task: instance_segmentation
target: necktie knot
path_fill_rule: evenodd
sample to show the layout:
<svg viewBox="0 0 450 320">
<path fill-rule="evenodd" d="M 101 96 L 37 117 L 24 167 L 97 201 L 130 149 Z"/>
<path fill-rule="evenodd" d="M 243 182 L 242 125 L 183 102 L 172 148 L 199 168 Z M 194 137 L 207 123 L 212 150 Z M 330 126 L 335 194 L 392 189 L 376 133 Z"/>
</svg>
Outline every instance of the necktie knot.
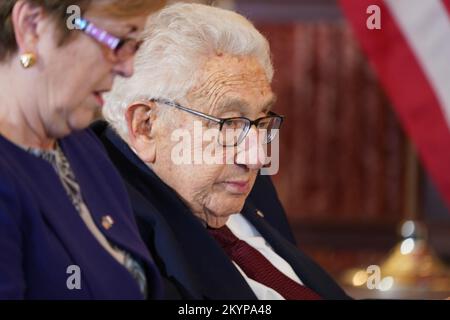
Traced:
<svg viewBox="0 0 450 320">
<path fill-rule="evenodd" d="M 227 226 L 223 226 L 223 227 L 216 229 L 209 229 L 210 234 L 217 240 L 222 247 L 228 247 L 236 245 L 239 240 L 231 231 Z"/>
</svg>

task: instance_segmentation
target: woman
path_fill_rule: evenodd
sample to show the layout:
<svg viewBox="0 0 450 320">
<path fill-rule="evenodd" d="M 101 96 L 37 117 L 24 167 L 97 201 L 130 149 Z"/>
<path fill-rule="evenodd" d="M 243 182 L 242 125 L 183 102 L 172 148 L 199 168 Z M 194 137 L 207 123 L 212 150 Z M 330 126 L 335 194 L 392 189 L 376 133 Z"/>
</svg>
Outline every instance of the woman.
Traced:
<svg viewBox="0 0 450 320">
<path fill-rule="evenodd" d="M 134 299 L 158 297 L 160 288 L 158 273 L 138 234 L 122 182 L 93 135 L 85 129 L 103 103 L 102 94 L 110 90 L 115 76 L 128 77 L 133 74 L 133 57 L 139 45 L 138 37 L 148 14 L 162 6 L 161 0 L 2 0 L 0 6 L 0 299 Z M 76 17 L 78 7 L 82 15 Z M 75 16 L 67 13 L 74 9 Z"/>
</svg>

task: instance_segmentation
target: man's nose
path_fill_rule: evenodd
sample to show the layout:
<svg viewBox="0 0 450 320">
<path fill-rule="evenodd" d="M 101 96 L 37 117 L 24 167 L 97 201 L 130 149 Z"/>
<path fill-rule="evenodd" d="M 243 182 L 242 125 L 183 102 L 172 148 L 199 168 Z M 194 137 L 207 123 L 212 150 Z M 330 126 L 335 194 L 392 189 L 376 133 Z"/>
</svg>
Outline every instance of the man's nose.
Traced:
<svg viewBox="0 0 450 320">
<path fill-rule="evenodd" d="M 258 170 L 266 163 L 267 159 L 266 151 L 262 142 L 263 140 L 263 133 L 259 134 L 257 129 L 252 125 L 248 134 L 242 142 L 237 146 L 237 150 L 235 160 L 236 164 L 243 165 L 250 169 Z"/>
</svg>

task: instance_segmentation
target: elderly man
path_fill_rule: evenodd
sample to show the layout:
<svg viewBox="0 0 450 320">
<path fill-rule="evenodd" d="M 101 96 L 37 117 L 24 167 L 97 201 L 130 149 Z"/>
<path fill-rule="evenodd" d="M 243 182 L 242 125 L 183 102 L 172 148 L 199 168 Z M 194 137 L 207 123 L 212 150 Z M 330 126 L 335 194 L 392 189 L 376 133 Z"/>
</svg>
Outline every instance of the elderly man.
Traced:
<svg viewBox="0 0 450 320">
<path fill-rule="evenodd" d="M 289 239 L 290 235 L 275 193 L 271 188 L 268 178 L 258 178 L 268 192 L 255 200 L 248 197 L 260 170 L 265 162 L 264 149 L 274 138 L 282 122 L 282 117 L 270 111 L 275 99 L 270 84 L 273 74 L 268 43 L 249 21 L 233 12 L 202 5 L 178 4 L 167 8 L 150 18 L 142 48 L 136 59 L 134 76 L 127 80 L 117 82 L 104 108 L 104 115 L 112 128 L 96 129 L 113 161 L 125 180 L 142 235 L 167 281 L 166 285 L 181 298 L 207 299 L 347 299 L 346 295 L 323 270 L 298 250 Z M 258 210 L 259 204 L 280 211 L 271 213 Z M 269 216 L 277 217 L 267 222 Z"/>
</svg>

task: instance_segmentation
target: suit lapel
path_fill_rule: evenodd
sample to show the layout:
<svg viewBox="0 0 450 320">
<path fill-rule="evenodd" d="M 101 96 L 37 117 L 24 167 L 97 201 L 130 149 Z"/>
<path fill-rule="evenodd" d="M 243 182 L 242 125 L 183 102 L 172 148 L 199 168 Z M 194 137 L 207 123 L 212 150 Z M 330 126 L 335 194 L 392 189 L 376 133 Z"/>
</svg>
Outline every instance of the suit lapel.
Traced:
<svg viewBox="0 0 450 320">
<path fill-rule="evenodd" d="M 141 185 L 141 191 L 151 203 L 155 204 L 155 208 L 160 216 L 164 218 L 178 244 L 181 251 L 187 262 L 197 274 L 201 275 L 201 278 L 196 277 L 196 281 L 200 282 L 203 297 L 207 299 L 254 299 L 256 298 L 250 288 L 220 247 L 211 236 L 207 233 L 205 228 L 200 222 L 182 202 L 176 195 L 174 191 L 169 188 L 152 172 L 149 170 L 144 174 L 142 172 L 140 176 L 145 185 Z M 150 185 L 152 190 L 148 190 Z M 145 192 L 142 188 L 146 188 Z"/>
<path fill-rule="evenodd" d="M 133 204 L 133 209 L 138 221 L 139 226 L 144 240 L 151 250 L 154 258 L 162 273 L 165 277 L 174 281 L 182 286 L 183 296 L 189 299 L 200 299 L 203 297 L 198 293 L 201 292 L 197 281 L 192 281 L 196 279 L 196 273 L 192 272 L 190 267 L 185 261 L 184 254 L 179 246 L 171 229 L 165 220 L 161 215 L 156 213 L 156 208 L 139 192 L 132 186 L 127 183 L 127 187 L 130 198 Z"/>
<path fill-rule="evenodd" d="M 101 181 L 106 181 L 103 179 L 94 179 L 99 174 L 87 165 L 79 161 L 76 153 L 82 151 L 71 148 L 64 148 L 65 144 L 63 141 L 62 146 L 73 170 L 80 186 L 83 198 L 88 207 L 92 217 L 97 227 L 108 240 L 148 263 L 153 263 L 145 252 L 146 250 L 135 231 L 135 225 L 133 225 L 133 218 L 125 219 L 123 218 L 132 213 L 122 211 L 128 210 L 118 199 L 114 198 L 113 194 L 102 195 L 105 199 L 99 199 L 99 194 L 97 190 L 105 190 L 104 186 L 100 185 Z M 109 215 L 114 222 L 109 229 L 103 225 L 103 219 Z"/>
<path fill-rule="evenodd" d="M 70 264 L 79 265 L 82 271 L 82 287 L 83 293 L 87 291 L 91 298 L 117 296 L 118 290 L 113 290 L 120 287 L 124 297 L 134 294 L 137 299 L 139 295 L 139 288 L 128 272 L 107 252 L 103 248 L 89 231 L 65 193 L 60 181 L 53 168 L 45 160 L 37 159 L 30 155 L 30 159 L 27 163 L 27 170 L 34 171 L 36 181 L 29 181 L 30 192 L 35 198 L 43 217 L 49 228 L 59 240 L 67 257 L 62 256 L 55 262 L 64 264 L 54 268 L 63 273 Z M 116 285 L 105 286 L 105 282 L 113 278 L 117 279 Z M 98 274 L 98 270 L 109 270 L 108 274 Z M 22 176 L 23 181 L 29 180 L 29 176 Z M 124 281 L 128 276 L 130 281 Z M 101 291 L 108 288 L 110 291 Z"/>
<path fill-rule="evenodd" d="M 79 144 L 81 139 L 72 139 L 70 149 L 68 143 L 65 139 L 61 141 L 61 146 L 68 160 L 80 186 L 83 198 L 97 227 L 111 244 L 115 245 L 130 254 L 134 258 L 140 260 L 145 263 L 148 279 L 154 281 L 148 281 L 148 291 L 157 295 L 161 287 L 160 278 L 154 262 L 148 253 L 147 249 L 139 236 L 132 212 L 128 212 L 131 208 L 123 203 L 123 199 L 126 195 L 126 191 L 123 187 L 123 197 L 116 199 L 116 192 L 119 192 L 120 185 L 115 186 L 117 189 L 113 192 L 103 184 L 107 179 L 102 172 L 98 172 L 84 161 L 84 157 L 88 157 L 90 155 L 83 154 L 84 150 Z M 97 159 L 98 164 L 97 168 L 102 166 L 102 160 L 108 169 L 112 165 L 105 154 L 104 158 Z M 110 228 L 104 226 L 103 220 L 108 216 L 112 218 L 113 223 Z M 102 190 L 101 195 L 97 190 Z"/>
</svg>

